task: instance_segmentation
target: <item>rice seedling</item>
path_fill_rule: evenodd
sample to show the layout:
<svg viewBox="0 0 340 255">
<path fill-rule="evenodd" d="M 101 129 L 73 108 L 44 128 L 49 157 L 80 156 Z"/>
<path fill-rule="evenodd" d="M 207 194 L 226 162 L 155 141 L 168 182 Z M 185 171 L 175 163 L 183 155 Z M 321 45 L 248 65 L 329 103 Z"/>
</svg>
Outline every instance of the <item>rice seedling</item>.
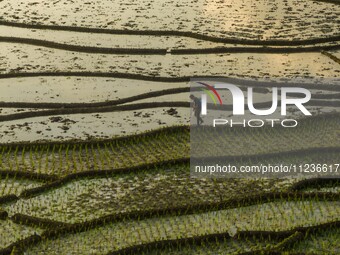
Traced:
<svg viewBox="0 0 340 255">
<path fill-rule="evenodd" d="M 266 204 L 205 213 L 200 214 L 154 218 L 144 220 L 126 221 L 116 223 L 112 223 L 76 234 L 69 234 L 56 239 L 50 240 L 31 248 L 28 252 L 30 254 L 42 252 L 47 249 L 64 254 L 75 251 L 79 252 L 78 245 L 83 248 L 82 252 L 88 253 L 88 249 L 97 253 L 108 253 L 109 251 L 122 249 L 130 246 L 149 243 L 166 239 L 168 240 L 188 238 L 192 237 L 219 233 L 228 232 L 231 227 L 236 226 L 237 231 L 251 231 L 255 230 L 268 231 L 272 231 L 279 228 L 281 231 L 293 229 L 297 227 L 309 227 L 311 222 L 316 221 L 310 225 L 315 225 L 333 221 L 339 220 L 338 212 L 340 208 L 338 202 L 325 202 L 332 204 L 333 210 L 325 212 L 321 214 L 308 211 L 309 203 L 314 203 L 318 206 L 323 207 L 324 203 L 309 201 L 303 202 L 288 202 L 284 203 L 276 202 L 274 206 Z M 294 214 L 298 215 L 307 210 L 309 213 L 307 218 L 290 218 L 292 206 L 295 210 Z M 256 212 L 264 212 L 267 219 L 264 225 L 259 225 L 264 222 L 256 217 Z M 278 214 L 277 207 L 280 207 L 287 212 L 282 215 Z M 101 239 L 100 245 L 95 245 L 97 238 Z M 288 224 L 282 219 L 284 218 L 288 219 Z M 271 245 L 267 241 L 264 246 Z M 241 249 L 238 245 L 235 249 Z M 105 239 L 101 237 L 105 235 Z"/>
<path fill-rule="evenodd" d="M 10 177 L 7 175 L 5 176 L 0 176 L 0 197 L 10 195 L 14 195 L 19 196 L 24 190 L 29 189 L 30 189 L 41 186 L 45 183 L 42 182 L 18 178 L 16 176 Z"/>
<path fill-rule="evenodd" d="M 330 254 L 338 254 L 340 248 L 339 244 L 340 232 L 339 228 L 335 227 L 331 227 L 331 228 L 314 231 L 306 234 L 305 238 L 302 241 L 298 242 L 288 249 L 283 250 L 287 252 L 304 253 Z"/>
<path fill-rule="evenodd" d="M 0 250 L 5 248 L 16 241 L 32 235 L 35 233 L 40 234 L 42 233 L 42 230 L 38 228 L 34 228 L 20 225 L 16 224 L 9 220 L 0 220 L 0 229 L 2 230 L 0 236 Z"/>
</svg>

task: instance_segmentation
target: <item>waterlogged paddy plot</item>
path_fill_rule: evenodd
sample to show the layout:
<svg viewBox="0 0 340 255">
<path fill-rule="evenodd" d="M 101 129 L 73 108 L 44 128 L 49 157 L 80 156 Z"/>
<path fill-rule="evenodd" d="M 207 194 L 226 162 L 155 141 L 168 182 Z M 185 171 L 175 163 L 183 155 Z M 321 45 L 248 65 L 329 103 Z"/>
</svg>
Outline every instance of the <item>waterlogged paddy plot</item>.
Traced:
<svg viewBox="0 0 340 255">
<path fill-rule="evenodd" d="M 21 239 L 28 237 L 34 234 L 38 234 L 42 233 L 42 230 L 38 228 L 34 228 L 17 224 L 16 224 L 9 220 L 0 220 L 0 230 L 1 228 L 0 237 L 0 250 L 3 248 L 8 246 L 18 240 Z"/>
<path fill-rule="evenodd" d="M 179 88 L 188 88 L 188 82 L 173 83 L 145 81 L 141 80 L 118 79 L 95 77 L 73 77 L 67 76 L 61 77 L 53 76 L 51 77 L 35 77 L 11 79 L 0 79 L 0 87 L 7 92 L 0 94 L 0 102 L 55 103 L 87 103 L 102 102 L 121 99 L 136 96 L 150 92 Z M 156 101 L 161 101 L 156 98 L 152 98 Z"/>
<path fill-rule="evenodd" d="M 173 207 L 190 206 L 198 205 L 204 203 L 215 203 L 250 195 L 248 190 L 251 190 L 251 194 L 262 194 L 266 192 L 276 192 L 288 190 L 295 180 L 284 179 L 280 180 L 273 180 L 269 179 L 255 180 L 238 179 L 234 180 L 223 180 L 217 181 L 210 179 L 191 179 L 188 172 L 188 166 L 182 165 L 178 165 L 177 170 L 171 169 L 150 174 L 148 172 L 131 175 L 102 178 L 75 180 L 59 188 L 48 191 L 33 198 L 18 201 L 17 203 L 9 205 L 4 208 L 11 216 L 17 213 L 69 223 L 77 223 L 91 220 L 112 214 L 116 214 L 137 211 L 164 209 Z"/>
<path fill-rule="evenodd" d="M 308 78 L 312 81 L 316 81 L 325 78 L 338 78 L 340 74 L 338 64 L 328 57 L 318 53 L 272 54 L 251 53 L 233 54 L 175 55 L 114 55 L 79 53 L 45 48 L 28 45 L 2 43 L 0 57 L 0 74 L 13 73 L 22 73 L 27 72 L 31 73 L 44 72 L 101 72 L 135 74 L 139 74 L 144 76 L 169 77 L 214 76 L 222 76 L 264 79 L 287 78 Z"/>
<path fill-rule="evenodd" d="M 107 34 L 98 34 L 64 31 L 59 31 L 39 29 L 31 29 L 19 28 L 11 26 L 0 26 L 0 34 L 7 35 L 11 37 L 35 39 L 47 41 L 51 41 L 64 44 L 85 46 L 114 48 L 153 49 L 171 49 L 194 48 L 202 48 L 221 47 L 225 45 L 224 43 L 219 43 L 185 37 L 175 36 L 161 36 L 131 35 L 127 36 Z"/>
<path fill-rule="evenodd" d="M 312 253 L 316 251 L 320 254 L 336 254 L 339 252 L 340 248 L 339 240 L 340 236 L 340 230 L 339 228 L 331 229 L 333 228 L 330 229 L 320 233 L 315 233 L 311 235 L 305 240 L 301 242 L 294 246 L 294 249 L 289 249 L 289 251 L 293 252 L 303 252 Z"/>
<path fill-rule="evenodd" d="M 51 117 L 38 117 L 21 120 L 5 122 L 0 128 L 0 132 L 4 132 L 2 136 L 0 134 L 0 139 L 1 143 L 18 142 L 51 141 L 83 140 L 107 139 L 118 136 L 130 135 L 138 133 L 142 133 L 154 129 L 158 129 L 161 127 L 183 125 L 189 124 L 189 113 L 188 108 L 176 108 L 176 114 L 168 107 L 166 108 L 161 108 L 119 112 L 68 115 L 64 115 L 57 121 Z"/>
<path fill-rule="evenodd" d="M 32 180 L 19 179 L 7 176 L 0 176 L 0 197 L 8 195 L 14 195 L 19 196 L 23 191 L 41 186 L 44 183 Z"/>
<path fill-rule="evenodd" d="M 177 206 L 183 207 L 202 204 L 217 203 L 231 199 L 247 197 L 250 191 L 252 195 L 260 195 L 264 192 L 283 192 L 289 189 L 292 183 L 288 180 L 281 181 L 261 179 L 253 181 L 243 179 L 227 182 L 210 179 L 205 180 L 189 179 L 186 165 L 179 165 L 176 170 L 170 166 L 160 165 L 156 172 L 141 171 L 136 174 L 122 174 L 112 177 L 75 180 L 67 184 L 63 183 L 32 198 L 22 198 L 17 201 L 1 206 L 9 213 L 10 219 L 18 213 L 40 219 L 57 221 L 63 224 L 86 222 L 111 214 L 116 215 L 133 211 L 142 214 L 148 210 L 173 208 Z M 101 227 L 94 222 L 86 231 L 67 233 L 52 239 L 48 237 L 34 245 L 29 243 L 22 248 L 29 254 L 80 254 L 103 254 L 126 247 L 158 241 L 163 239 L 180 240 L 196 236 L 220 233 L 235 234 L 239 231 L 261 230 L 278 232 L 298 227 L 307 227 L 339 220 L 340 203 L 331 198 L 325 201 L 314 198 L 297 198 L 294 194 L 287 199 L 281 199 L 279 194 L 276 201 L 265 201 L 260 198 L 256 205 L 246 206 L 240 202 L 236 208 L 216 211 L 212 209 L 208 212 L 203 213 L 198 211 L 194 214 L 177 216 L 173 215 L 154 215 L 151 219 L 125 220 L 112 223 L 107 222 Z M 266 249 L 270 247 L 277 249 L 278 242 L 265 240 L 259 241 L 256 247 L 243 240 L 243 249 Z M 140 138 L 140 142 L 156 143 L 160 147 L 165 147 L 158 143 L 167 134 L 164 130 L 154 136 L 148 136 Z M 172 132 L 176 136 L 183 133 L 185 138 L 187 132 Z M 318 122 L 325 126 L 329 126 L 331 122 Z M 331 153 L 324 155 L 318 153 L 320 157 L 330 157 Z M 339 155 L 335 152 L 331 158 L 336 159 Z M 42 147 L 37 146 L 36 156 Z M 53 179 L 58 171 L 54 168 Z M 325 116 L 325 121 L 333 120 Z M 158 152 L 150 151 L 148 155 L 153 154 Z M 292 158 L 287 160 L 297 160 L 294 155 Z M 316 155 L 307 154 L 315 159 Z M 30 224 L 23 220 L 22 224 Z M 99 171 L 106 168 L 98 167 Z M 321 130 L 316 125 L 315 130 Z M 16 150 L 14 145 L 13 149 L 14 155 Z M 34 228 L 35 232 L 43 234 Z M 124 144 L 129 145 L 128 139 Z M 50 229 L 47 224 L 46 231 Z M 20 235 L 16 240 L 22 239 Z M 157 162 L 163 162 L 160 158 Z M 6 247 L 7 243 L 1 247 Z M 40 160 L 31 160 L 35 162 Z M 127 166 L 131 165 L 130 161 Z"/>
<path fill-rule="evenodd" d="M 252 39 L 302 39 L 338 35 L 339 27 L 339 15 L 335 14 L 340 11 L 338 4 L 334 4 L 311 0 L 297 1 L 290 0 L 280 1 L 268 1 L 264 0 L 253 2 L 233 0 L 221 1 L 207 1 L 203 0 L 193 1 L 189 0 L 183 1 L 161 1 L 149 0 L 112 2 L 107 0 L 81 2 L 83 1 L 57 1 L 53 2 L 32 0 L 26 1 L 13 1 L 5 0 L 0 3 L 0 7 L 3 11 L 2 21 L 65 26 L 90 27 L 135 30 L 159 30 L 186 31 L 218 37 L 232 37 Z"/>
<path fill-rule="evenodd" d="M 83 143 L 45 144 L 13 146 L 2 146 L 0 153 L 0 165 L 4 169 L 12 171 L 23 170 L 29 172 L 48 174 L 61 176 L 67 174 L 92 170 L 96 171 L 119 168 L 127 168 L 140 165 L 181 159 L 189 157 L 189 146 L 190 136 L 188 127 L 183 126 L 172 129 L 165 129 L 152 135 L 146 136 L 144 138 L 134 137 L 124 140 L 114 139 L 110 141 Z M 211 144 L 223 144 L 224 148 L 228 148 L 228 156 L 243 156 L 282 153 L 293 151 L 307 150 L 315 148 L 326 148 L 335 149 L 339 147 L 338 133 L 339 129 L 339 121 L 338 114 L 321 117 L 311 117 L 305 120 L 300 120 L 298 126 L 292 130 L 280 127 L 266 127 L 259 129 L 253 129 L 238 127 L 230 129 L 226 128 L 223 134 L 223 138 L 208 132 L 209 139 L 203 139 L 202 143 L 211 141 L 202 148 L 211 148 Z M 194 156 L 205 155 L 205 151 L 200 151 L 199 147 L 195 147 Z M 215 155 L 224 155 L 225 151 L 220 151 L 216 148 Z M 323 158 L 333 158 L 332 153 L 327 152 L 328 156 Z M 266 140 L 266 147 L 261 145 L 262 140 Z M 148 157 L 144 157 L 147 152 Z"/>
<path fill-rule="evenodd" d="M 313 85 L 313 116 L 307 119 L 299 119 L 299 127 L 288 131 L 278 127 L 252 130 L 243 128 L 226 129 L 221 138 L 208 133 L 206 138 L 214 144 L 225 143 L 231 163 L 237 166 L 262 164 L 298 164 L 302 162 L 320 162 L 329 164 L 339 161 L 339 143 L 338 84 L 340 72 L 338 57 L 339 17 L 340 5 L 309 0 L 258 1 L 254 2 L 230 0 L 218 1 L 116 1 L 16 1 L 2 0 L 0 4 L 3 15 L 0 20 L 0 85 L 4 92 L 0 97 L 0 104 L 20 103 L 15 106 L 1 111 L 0 143 L 17 141 L 23 144 L 0 144 L 0 253 L 55 254 L 124 254 L 123 248 L 131 249 L 131 254 L 210 254 L 239 254 L 243 252 L 304 251 L 336 254 L 339 248 L 339 183 L 316 179 L 310 183 L 300 174 L 297 179 L 193 179 L 189 177 L 190 134 L 187 126 L 171 127 L 138 136 L 117 138 L 112 137 L 168 126 L 187 124 L 189 119 L 188 91 L 124 101 L 120 106 L 127 107 L 127 112 L 101 112 L 97 107 L 90 113 L 73 114 L 65 112 L 66 106 L 59 113 L 41 117 L 42 103 L 119 103 L 113 101 L 171 88 L 188 89 L 189 77 L 202 75 L 285 81 L 291 78 Z M 175 49 L 199 49 L 216 47 L 240 47 L 239 53 L 180 52 Z M 270 101 L 271 89 L 261 86 L 256 103 Z M 180 105 L 148 109 L 143 108 L 143 103 L 185 103 Z M 91 33 L 87 28 L 122 29 L 117 34 Z M 52 143 L 63 139 L 86 139 L 90 141 Z M 154 55 L 146 54 L 146 48 L 165 49 Z M 23 112 L 9 122 L 4 115 Z M 118 54 L 112 48 L 135 50 Z M 305 50 L 309 47 L 314 47 L 310 53 L 291 53 Z M 255 230 L 266 231 L 267 235 L 256 235 Z M 220 42 L 234 39 L 232 45 Z M 57 43 L 76 46 L 71 49 Z M 280 40 L 281 46 L 275 45 L 275 40 Z M 26 104 L 36 102 L 35 108 Z M 204 242 L 190 242 L 199 238 Z M 101 142 L 93 137 L 105 139 Z M 196 151 L 198 156 L 204 151 Z M 13 37 L 19 38 L 15 43 Z"/>
<path fill-rule="evenodd" d="M 320 118 L 307 118 L 304 120 L 300 120 L 298 125 L 294 128 L 286 128 L 279 126 L 276 129 L 269 126 L 261 128 L 230 128 L 221 126 L 218 132 L 212 128 L 201 131 L 200 129 L 192 129 L 192 132 L 195 132 L 196 138 L 191 140 L 193 148 L 191 155 L 196 157 L 213 156 L 223 156 L 240 155 L 240 151 L 242 155 L 259 155 L 269 153 L 277 153 L 287 151 L 293 151 L 311 148 L 317 148 L 338 147 L 340 142 L 338 138 L 339 132 L 339 118 L 337 114 L 333 117 L 324 119 Z M 198 139 L 200 134 L 204 139 Z M 219 144 L 218 148 L 213 145 Z"/>
<path fill-rule="evenodd" d="M 143 139 L 133 138 L 126 141 L 112 140 L 112 142 L 81 144 L 42 145 L 38 145 L 34 148 L 30 146 L 25 146 L 19 150 L 19 147 L 10 148 L 3 147 L 3 153 L 1 159 L 1 164 L 3 168 L 13 171 L 22 169 L 29 172 L 44 173 L 57 175 L 61 176 L 66 174 L 90 170 L 111 169 L 115 168 L 130 167 L 142 164 L 153 163 L 182 158 L 189 155 L 189 131 L 185 128 L 179 128 L 179 131 L 169 133 L 165 132 Z M 144 157 L 147 152 L 149 157 Z"/>
<path fill-rule="evenodd" d="M 271 203 L 227 210 L 218 211 L 199 214 L 182 216 L 155 218 L 139 221 L 124 221 L 119 223 L 111 224 L 81 233 L 77 235 L 67 235 L 38 245 L 28 251 L 28 254 L 41 254 L 48 251 L 52 254 L 94 254 L 105 254 L 110 251 L 117 250 L 134 245 L 153 242 L 158 240 L 171 239 L 177 239 L 210 234 L 227 232 L 234 236 L 238 231 L 255 230 L 273 231 L 284 230 L 290 230 L 296 227 L 304 227 L 316 225 L 316 223 L 324 223 L 339 220 L 339 214 L 340 206 L 339 202 L 320 202 L 312 201 L 292 202 L 288 202 Z"/>
</svg>

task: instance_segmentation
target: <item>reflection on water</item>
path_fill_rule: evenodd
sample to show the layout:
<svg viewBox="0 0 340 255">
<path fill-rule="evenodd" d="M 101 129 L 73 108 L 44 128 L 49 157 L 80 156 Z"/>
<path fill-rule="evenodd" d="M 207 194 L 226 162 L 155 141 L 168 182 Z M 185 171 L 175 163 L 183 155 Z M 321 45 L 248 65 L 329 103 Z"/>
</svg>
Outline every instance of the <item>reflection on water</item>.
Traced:
<svg viewBox="0 0 340 255">
<path fill-rule="evenodd" d="M 172 30 L 191 31 L 219 37 L 231 36 L 239 38 L 266 39 L 272 38 L 287 39 L 301 39 L 305 38 L 338 35 L 340 27 L 340 5 L 308 0 L 299 1 L 291 0 L 278 0 L 274 1 L 264 0 L 256 1 L 240 0 L 198 0 L 168 1 L 144 0 L 132 1 L 128 0 L 118 1 L 104 0 L 83 2 L 79 0 L 73 1 L 42 1 L 30 0 L 26 1 L 12 0 L 5 0 L 0 3 L 0 7 L 6 15 L 2 18 L 8 21 L 42 24 L 94 27 L 139 30 Z"/>
</svg>

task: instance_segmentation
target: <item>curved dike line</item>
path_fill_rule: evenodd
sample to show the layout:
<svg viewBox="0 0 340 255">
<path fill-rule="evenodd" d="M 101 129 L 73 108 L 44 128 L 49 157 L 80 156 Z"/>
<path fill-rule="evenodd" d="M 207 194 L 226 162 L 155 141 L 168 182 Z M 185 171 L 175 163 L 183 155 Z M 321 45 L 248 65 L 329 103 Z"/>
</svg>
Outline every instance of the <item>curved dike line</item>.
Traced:
<svg viewBox="0 0 340 255">
<path fill-rule="evenodd" d="M 67 31 L 89 33 L 115 34 L 130 35 L 137 35 L 160 36 L 176 36 L 187 37 L 202 40 L 221 43 L 232 44 L 252 45 L 269 46 L 293 46 L 314 45 L 314 44 L 331 42 L 340 41 L 340 35 L 332 36 L 328 37 L 316 38 L 300 40 L 272 40 L 264 41 L 244 39 L 228 38 L 222 38 L 186 31 L 170 30 L 166 31 L 158 30 L 129 30 L 117 29 L 95 28 L 82 27 L 68 26 L 48 25 L 38 24 L 33 24 L 13 22 L 1 20 L 0 25 L 18 27 L 22 28 L 37 29 L 43 29 L 61 31 Z"/>
<path fill-rule="evenodd" d="M 84 53 L 101 54 L 115 54 L 138 55 L 167 55 L 167 49 L 135 48 L 118 48 L 98 47 L 77 45 L 65 43 L 60 43 L 51 41 L 36 39 L 16 37 L 8 37 L 0 36 L 0 42 L 9 43 L 16 43 L 44 47 L 61 50 Z M 274 47 L 218 47 L 214 48 L 192 49 L 170 49 L 169 54 L 179 55 L 196 54 L 209 54 L 232 53 L 273 53 L 271 54 L 279 53 L 292 53 L 315 52 L 335 50 L 340 49 L 340 45 L 326 45 L 324 46 L 302 47 L 295 48 L 281 47 L 272 48 Z"/>
<path fill-rule="evenodd" d="M 118 72 L 92 72 L 88 71 L 82 72 L 72 72 L 58 71 L 56 72 L 22 72 L 0 73 L 0 79 L 5 79 L 39 77 L 87 77 L 110 78 L 140 80 L 154 82 L 159 82 L 178 83 L 189 82 L 192 80 L 196 81 L 197 79 L 204 80 L 209 79 L 213 80 L 218 79 L 227 79 L 229 83 L 234 83 L 235 85 L 246 86 L 252 86 L 260 88 L 285 87 L 303 87 L 309 89 L 335 91 L 340 91 L 340 85 L 325 84 L 301 83 L 293 82 L 289 82 L 285 83 L 272 81 L 273 82 L 263 81 L 249 80 L 224 76 L 220 75 L 208 75 L 196 76 L 198 75 L 177 77 L 171 76 L 167 77 L 161 76 L 155 76 L 139 74 L 124 73 Z"/>
<path fill-rule="evenodd" d="M 108 54 L 117 54 L 140 55 L 165 55 L 168 51 L 165 49 L 151 49 L 129 48 L 112 48 L 98 47 L 86 46 L 66 44 L 49 41 L 34 39 L 14 37 L 4 37 L 0 36 L 0 42 L 13 43 L 27 44 L 31 45 L 44 47 L 62 50 L 80 52 L 85 53 Z M 329 49 L 324 49 L 327 50 Z"/>
<path fill-rule="evenodd" d="M 151 102 L 130 104 L 116 105 L 107 106 L 99 107 L 63 108 L 59 108 L 55 109 L 38 111 L 33 111 L 4 115 L 0 116 L 0 122 L 16 120 L 30 118 L 60 115 L 86 114 L 95 113 L 118 112 L 123 111 L 127 111 L 158 108 L 174 107 L 189 108 L 190 106 L 190 102 L 182 101 L 174 101 L 172 102 Z M 304 105 L 308 106 L 325 106 L 337 108 L 340 107 L 340 101 L 330 100 L 311 100 Z M 216 105 L 209 103 L 207 105 L 213 110 L 233 110 L 233 105 Z M 271 107 L 273 102 L 267 101 L 269 102 L 255 103 L 254 106 L 263 108 L 264 107 Z M 282 103 L 278 100 L 278 104 Z"/>
</svg>

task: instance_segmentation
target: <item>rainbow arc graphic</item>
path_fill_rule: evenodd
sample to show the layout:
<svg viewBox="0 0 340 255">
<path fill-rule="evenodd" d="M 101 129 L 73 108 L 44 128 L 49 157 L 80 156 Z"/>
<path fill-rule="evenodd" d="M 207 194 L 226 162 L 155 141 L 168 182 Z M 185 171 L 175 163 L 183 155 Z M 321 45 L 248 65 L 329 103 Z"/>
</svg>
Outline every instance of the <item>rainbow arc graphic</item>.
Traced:
<svg viewBox="0 0 340 255">
<path fill-rule="evenodd" d="M 208 84 L 201 82 L 197 82 L 197 83 L 202 85 L 206 87 L 207 88 L 202 88 L 202 92 L 203 91 L 210 96 L 210 97 L 214 103 L 216 106 L 217 104 L 216 97 L 217 99 L 218 100 L 220 105 L 223 105 L 222 100 L 219 94 L 214 87 Z"/>
</svg>

